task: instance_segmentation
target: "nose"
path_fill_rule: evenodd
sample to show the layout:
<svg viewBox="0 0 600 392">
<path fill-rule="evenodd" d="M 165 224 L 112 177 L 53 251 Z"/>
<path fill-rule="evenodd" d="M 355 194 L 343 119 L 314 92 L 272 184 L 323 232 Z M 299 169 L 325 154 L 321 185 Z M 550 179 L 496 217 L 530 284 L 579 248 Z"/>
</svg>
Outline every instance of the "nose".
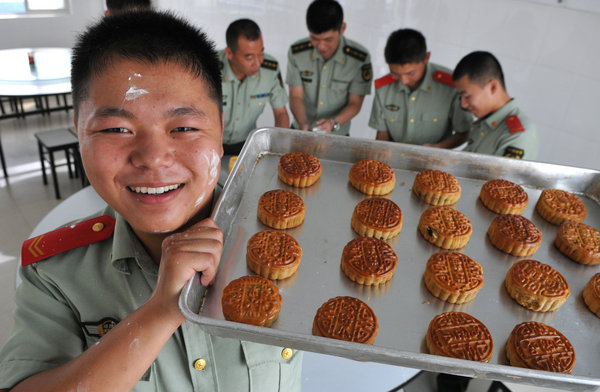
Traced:
<svg viewBox="0 0 600 392">
<path fill-rule="evenodd" d="M 460 96 L 460 104 L 462 108 L 466 110 L 467 108 L 467 102 L 465 98 L 463 97 L 465 96 Z"/>
<path fill-rule="evenodd" d="M 410 77 L 405 75 L 400 75 L 400 82 L 405 85 L 409 85 L 410 83 Z"/>
<path fill-rule="evenodd" d="M 148 134 L 139 131 L 132 142 L 133 146 L 131 153 L 131 162 L 135 167 L 147 169 L 156 169 L 170 167 L 174 161 L 174 150 L 171 146 L 168 135 L 161 135 L 156 133 Z"/>
</svg>

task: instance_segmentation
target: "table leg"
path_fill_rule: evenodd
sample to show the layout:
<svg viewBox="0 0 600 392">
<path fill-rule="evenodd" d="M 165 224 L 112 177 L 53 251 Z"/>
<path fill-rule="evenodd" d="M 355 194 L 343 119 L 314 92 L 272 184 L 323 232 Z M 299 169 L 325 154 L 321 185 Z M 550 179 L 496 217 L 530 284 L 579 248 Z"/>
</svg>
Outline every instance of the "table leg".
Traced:
<svg viewBox="0 0 600 392">
<path fill-rule="evenodd" d="M 4 175 L 5 178 L 8 178 L 7 166 L 6 165 L 3 149 L 1 141 L 1 138 L 0 140 L 0 158 Z"/>
<path fill-rule="evenodd" d="M 53 152 L 49 150 L 49 156 L 53 180 L 53 184 L 55 189 L 55 195 L 57 199 L 61 199 L 58 184 L 56 169 Z"/>
<path fill-rule="evenodd" d="M 40 160 L 43 179 L 44 186 L 45 184 L 46 186 L 48 182 L 45 170 L 45 164 L 43 148 L 42 144 L 39 140 L 38 143 L 38 148 Z"/>
</svg>

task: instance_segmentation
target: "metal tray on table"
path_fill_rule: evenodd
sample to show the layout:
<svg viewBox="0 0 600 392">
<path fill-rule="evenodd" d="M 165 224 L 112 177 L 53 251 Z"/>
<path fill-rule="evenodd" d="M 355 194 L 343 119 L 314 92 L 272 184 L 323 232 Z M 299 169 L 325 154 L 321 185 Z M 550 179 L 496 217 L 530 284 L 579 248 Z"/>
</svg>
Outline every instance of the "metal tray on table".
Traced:
<svg viewBox="0 0 600 392">
<path fill-rule="evenodd" d="M 254 132 L 245 145 L 217 203 L 213 216 L 225 236 L 225 245 L 215 284 L 207 289 L 200 285 L 198 275 L 189 281 L 180 295 L 180 307 L 187 318 L 212 334 L 351 358 L 474 377 L 580 391 L 600 390 L 600 319 L 587 309 L 581 294 L 584 286 L 600 267 L 579 265 L 560 253 L 553 244 L 558 228 L 542 219 L 534 209 L 543 188 L 557 188 L 576 193 L 584 200 L 588 211 L 585 223 L 600 229 L 600 171 L 394 143 L 274 128 L 263 128 Z M 306 204 L 305 221 L 301 226 L 288 230 L 304 249 L 299 271 L 290 278 L 276 282 L 283 298 L 282 309 L 278 319 L 270 329 L 226 321 L 221 310 L 221 292 L 231 280 L 254 273 L 246 267 L 246 243 L 252 235 L 267 228 L 257 218 L 257 202 L 262 193 L 273 189 L 287 189 L 301 196 Z M 482 265 L 485 283 L 475 300 L 467 304 L 453 305 L 440 300 L 429 293 L 422 280 L 426 262 L 432 254 L 442 250 L 424 240 L 416 228 L 422 212 L 430 206 L 413 196 L 412 186 L 416 173 L 424 169 L 439 169 L 453 174 L 461 184 L 463 194 L 455 207 L 469 218 L 473 226 L 473 234 L 463 252 Z M 484 207 L 478 198 L 481 187 L 488 179 L 506 179 L 521 184 L 529 194 L 529 203 L 523 214 L 543 232 L 543 244 L 532 258 L 552 266 L 566 278 L 571 288 L 571 295 L 559 310 L 543 313 L 526 310 L 509 297 L 504 287 L 504 278 L 510 266 L 520 259 L 493 248 L 486 235 L 490 222 L 497 215 Z M 339 268 L 342 248 L 356 236 L 350 225 L 350 218 L 357 203 L 367 197 L 349 185 L 348 173 L 353 163 L 363 158 L 375 159 L 388 163 L 396 173 L 396 187 L 389 196 L 403 211 L 403 227 L 399 236 L 387 241 L 394 249 L 399 259 L 394 278 L 381 287 L 368 287 L 350 281 Z M 522 321 L 539 321 L 557 328 L 570 340 L 576 350 L 577 362 L 571 375 L 511 367 L 505 355 L 506 341 L 514 326 Z M 427 354 L 424 337 L 429 323 L 436 315 L 449 311 L 464 311 L 482 321 L 492 333 L 495 353 L 488 364 Z M 364 301 L 373 309 L 379 320 L 379 332 L 372 346 L 312 336 L 312 324 L 316 310 L 329 299 L 341 295 L 354 296 Z M 278 180 L 277 167 L 280 156 L 291 151 L 309 152 L 320 159 L 323 169 L 321 179 L 309 188 L 293 188 Z"/>
</svg>

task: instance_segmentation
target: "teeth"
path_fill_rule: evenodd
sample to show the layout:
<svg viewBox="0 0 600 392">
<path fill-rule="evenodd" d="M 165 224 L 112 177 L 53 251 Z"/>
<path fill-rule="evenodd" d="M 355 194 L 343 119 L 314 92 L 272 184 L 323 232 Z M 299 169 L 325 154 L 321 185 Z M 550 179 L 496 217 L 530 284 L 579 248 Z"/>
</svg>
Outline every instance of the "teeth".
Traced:
<svg viewBox="0 0 600 392">
<path fill-rule="evenodd" d="M 134 188 L 130 187 L 128 188 L 136 193 L 145 194 L 152 194 L 150 195 L 157 194 L 163 194 L 163 193 L 177 189 L 182 185 L 180 184 L 176 184 L 167 186 L 159 187 L 136 187 Z"/>
</svg>

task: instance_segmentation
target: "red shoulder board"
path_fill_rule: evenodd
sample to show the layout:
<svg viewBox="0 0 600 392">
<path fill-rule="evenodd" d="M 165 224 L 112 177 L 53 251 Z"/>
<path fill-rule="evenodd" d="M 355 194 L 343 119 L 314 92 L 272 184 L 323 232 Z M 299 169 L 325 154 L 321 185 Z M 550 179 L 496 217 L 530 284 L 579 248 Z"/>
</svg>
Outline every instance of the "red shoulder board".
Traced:
<svg viewBox="0 0 600 392">
<path fill-rule="evenodd" d="M 525 130 L 519 119 L 516 115 L 512 115 L 505 118 L 505 121 L 510 132 L 512 134 L 525 131 Z"/>
<path fill-rule="evenodd" d="M 112 236 L 115 226 L 115 218 L 108 215 L 103 215 L 91 219 L 57 229 L 53 231 L 27 240 L 23 243 L 21 251 L 22 266 L 26 266 L 64 252 L 70 250 L 104 240 Z"/>
<path fill-rule="evenodd" d="M 396 80 L 391 74 L 387 74 L 387 75 L 375 80 L 374 84 L 376 89 L 395 82 Z"/>
<path fill-rule="evenodd" d="M 433 74 L 433 79 L 438 82 L 454 87 L 455 87 L 455 84 L 452 78 L 452 75 L 448 73 L 440 71 L 435 71 Z"/>
</svg>

